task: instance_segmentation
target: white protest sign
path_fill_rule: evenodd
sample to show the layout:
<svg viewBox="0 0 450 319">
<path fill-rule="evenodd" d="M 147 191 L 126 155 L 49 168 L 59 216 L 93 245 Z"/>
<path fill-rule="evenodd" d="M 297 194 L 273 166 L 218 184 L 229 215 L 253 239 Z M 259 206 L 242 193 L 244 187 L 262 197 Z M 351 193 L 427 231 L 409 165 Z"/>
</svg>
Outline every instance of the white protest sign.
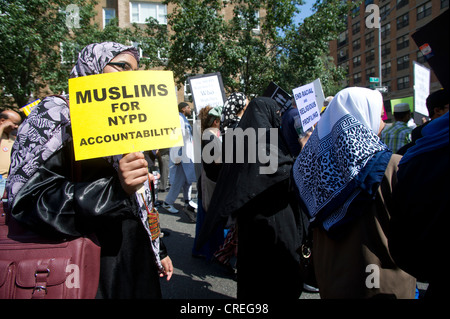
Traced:
<svg viewBox="0 0 450 319">
<path fill-rule="evenodd" d="M 315 93 L 314 84 L 313 82 L 306 85 L 293 89 L 293 93 L 300 116 L 303 129 L 304 133 L 305 132 L 320 120 L 320 109 L 317 103 Z"/>
<path fill-rule="evenodd" d="M 218 106 L 223 106 L 225 99 L 225 94 L 220 73 L 213 73 L 211 74 L 201 75 L 193 77 L 189 77 L 190 88 L 192 93 L 196 111 L 197 115 L 201 109 L 207 106 L 215 107 Z"/>
<path fill-rule="evenodd" d="M 325 98 L 322 87 L 320 79 L 319 78 L 313 81 L 315 93 L 316 101 L 319 109 L 321 110 L 324 104 Z"/>
<path fill-rule="evenodd" d="M 430 88 L 430 69 L 429 69 L 413 60 L 414 66 L 414 103 L 415 105 L 414 112 L 422 114 L 427 116 L 429 115 L 428 110 L 426 106 L 426 100 L 429 94 Z"/>
</svg>

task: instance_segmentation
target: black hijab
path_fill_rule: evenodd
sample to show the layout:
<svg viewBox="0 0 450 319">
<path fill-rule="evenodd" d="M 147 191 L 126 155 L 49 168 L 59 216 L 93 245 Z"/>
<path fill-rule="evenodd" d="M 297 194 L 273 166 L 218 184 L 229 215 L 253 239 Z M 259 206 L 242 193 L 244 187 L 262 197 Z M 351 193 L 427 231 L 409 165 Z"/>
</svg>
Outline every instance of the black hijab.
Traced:
<svg viewBox="0 0 450 319">
<path fill-rule="evenodd" d="M 230 215 L 235 215 L 240 208 L 270 187 L 280 182 L 290 178 L 290 172 L 293 164 L 293 160 L 285 143 L 280 130 L 281 117 L 279 113 L 279 105 L 273 99 L 264 97 L 257 97 L 250 102 L 237 128 L 244 131 L 248 129 L 256 132 L 256 145 L 249 145 L 246 139 L 243 147 L 244 155 L 244 163 L 223 163 L 205 220 L 198 238 L 198 247 L 202 246 L 212 232 L 218 226 L 225 223 Z M 277 164 L 276 171 L 271 174 L 262 174 L 261 170 L 269 165 L 260 162 L 258 155 L 255 162 L 249 162 L 248 157 L 249 153 L 265 145 L 266 150 L 270 150 L 270 134 L 277 132 L 276 145 L 272 145 L 272 152 L 277 151 Z M 266 139 L 258 138 L 258 129 L 265 128 Z M 223 138 L 231 138 L 228 131 Z M 232 151 L 235 152 L 237 148 L 235 144 Z"/>
</svg>

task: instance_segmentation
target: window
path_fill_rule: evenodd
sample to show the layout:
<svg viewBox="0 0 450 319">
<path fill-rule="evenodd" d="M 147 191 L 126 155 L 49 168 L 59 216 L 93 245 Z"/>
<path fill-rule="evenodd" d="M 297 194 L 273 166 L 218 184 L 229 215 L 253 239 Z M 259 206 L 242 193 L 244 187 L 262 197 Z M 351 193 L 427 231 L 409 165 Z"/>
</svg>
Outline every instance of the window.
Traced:
<svg viewBox="0 0 450 319">
<path fill-rule="evenodd" d="M 391 26 L 390 23 L 388 23 L 382 26 L 381 27 L 381 36 L 383 40 L 389 35 L 390 35 L 390 30 Z"/>
<path fill-rule="evenodd" d="M 348 38 L 348 30 L 345 31 L 339 34 L 338 38 L 338 42 L 337 46 L 340 47 L 346 44 L 347 44 Z"/>
<path fill-rule="evenodd" d="M 397 30 L 401 30 L 400 29 L 409 25 L 409 13 L 407 13 L 403 15 L 398 17 L 396 21 L 397 23 Z"/>
<path fill-rule="evenodd" d="M 167 6 L 161 3 L 134 2 L 130 2 L 131 22 L 134 23 L 146 23 L 146 19 L 153 18 L 157 20 L 159 24 L 167 24 Z"/>
<path fill-rule="evenodd" d="M 338 63 L 340 63 L 348 59 L 348 52 L 346 48 L 339 50 L 338 59 Z"/>
<path fill-rule="evenodd" d="M 389 3 L 385 5 L 380 8 L 380 16 L 383 20 L 389 13 L 390 9 L 390 5 Z"/>
<path fill-rule="evenodd" d="M 398 38 L 397 39 L 397 50 L 401 50 L 401 49 L 409 47 L 409 34 L 402 36 Z"/>
<path fill-rule="evenodd" d="M 359 73 L 355 73 L 353 76 L 353 80 L 354 84 L 360 83 L 362 78 L 361 76 L 361 72 L 357 72 Z"/>
<path fill-rule="evenodd" d="M 396 3 L 396 8 L 399 9 L 403 7 L 409 3 L 409 1 L 407 0 L 397 0 Z"/>
<path fill-rule="evenodd" d="M 382 76 L 385 77 L 388 75 L 390 75 L 391 71 L 391 62 L 389 61 L 390 62 L 383 63 L 382 66 Z"/>
<path fill-rule="evenodd" d="M 442 9 L 448 7 L 449 7 L 449 0 L 441 0 L 440 7 Z"/>
<path fill-rule="evenodd" d="M 374 49 L 372 49 L 366 53 L 366 63 L 373 62 L 375 58 L 375 53 Z"/>
<path fill-rule="evenodd" d="M 354 40 L 352 43 L 353 52 L 354 51 L 359 50 L 361 47 L 361 43 L 360 39 L 356 39 L 358 40 Z"/>
<path fill-rule="evenodd" d="M 397 71 L 398 71 L 410 68 L 409 67 L 409 55 L 405 55 L 397 59 Z"/>
<path fill-rule="evenodd" d="M 357 22 L 352 25 L 352 35 L 354 35 L 360 32 L 360 21 Z"/>
<path fill-rule="evenodd" d="M 116 13 L 114 8 L 103 8 L 103 28 L 107 26 L 111 21 L 113 19 L 116 17 Z"/>
<path fill-rule="evenodd" d="M 372 31 L 368 33 L 365 36 L 365 43 L 366 47 L 369 47 L 373 45 L 374 41 L 374 32 Z"/>
<path fill-rule="evenodd" d="M 387 43 L 382 45 L 381 48 L 382 57 L 384 58 L 385 56 L 389 55 L 391 51 L 390 48 L 390 42 Z"/>
<path fill-rule="evenodd" d="M 401 90 L 404 89 L 409 88 L 409 76 L 405 76 L 397 79 L 397 90 Z"/>
<path fill-rule="evenodd" d="M 357 56 L 353 58 L 353 67 L 357 67 L 361 65 L 361 56 Z"/>
<path fill-rule="evenodd" d="M 370 78 L 371 77 L 375 77 L 376 73 L 375 75 L 375 67 L 371 67 L 373 68 L 366 69 L 366 80 L 367 82 Z"/>
<path fill-rule="evenodd" d="M 425 17 L 431 15 L 432 5 L 431 1 L 428 2 L 418 7 L 417 8 L 417 20 L 423 19 Z"/>
</svg>

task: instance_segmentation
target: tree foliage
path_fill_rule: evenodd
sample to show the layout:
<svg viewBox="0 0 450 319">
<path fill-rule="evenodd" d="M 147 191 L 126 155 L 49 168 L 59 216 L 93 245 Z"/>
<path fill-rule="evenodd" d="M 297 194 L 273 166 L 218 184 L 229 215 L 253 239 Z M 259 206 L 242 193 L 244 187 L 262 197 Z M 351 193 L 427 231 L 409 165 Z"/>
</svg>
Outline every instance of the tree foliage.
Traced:
<svg viewBox="0 0 450 319">
<path fill-rule="evenodd" d="M 278 79 L 279 85 L 287 89 L 291 90 L 296 87 L 306 84 L 320 77 L 325 95 L 333 95 L 342 88 L 342 82 L 346 77 L 346 71 L 340 67 L 336 67 L 332 59 L 329 55 L 329 42 L 336 39 L 340 33 L 347 29 L 347 14 L 354 8 L 360 5 L 361 1 L 351 1 L 343 2 L 339 0 L 330 0 L 328 1 L 317 1 L 313 7 L 314 14 L 306 18 L 303 23 L 290 30 L 286 30 L 286 35 L 281 44 L 282 50 L 279 56 L 278 66 L 280 67 L 278 74 L 281 75 Z"/>
<path fill-rule="evenodd" d="M 278 51 L 279 31 L 290 27 L 293 23 L 293 17 L 302 1 L 278 0 L 257 1 L 253 0 L 231 0 L 226 2 L 219 0 L 169 0 L 164 3 L 176 5 L 174 12 L 168 16 L 169 24 L 173 31 L 170 40 L 172 44 L 170 50 L 168 68 L 174 71 L 178 86 L 182 85 L 190 75 L 201 73 L 221 72 L 226 91 L 242 91 L 249 95 L 258 95 L 274 77 L 274 64 Z M 227 6 L 234 9 L 232 19 L 225 19 L 224 10 Z M 267 13 L 264 19 L 259 19 L 255 13 L 262 10 Z"/>
<path fill-rule="evenodd" d="M 133 36 L 134 32 L 130 29 L 119 29 L 116 21 L 103 29 L 94 23 L 96 0 L 2 0 L 0 4 L 0 55 L 2 62 L 0 66 L 0 108 L 17 108 L 25 105 L 31 100 L 50 94 L 59 94 L 67 90 L 69 74 L 80 50 L 89 43 L 104 41 L 115 41 L 127 43 Z M 66 10 L 72 6 L 77 6 L 77 26 L 69 17 Z"/>
<path fill-rule="evenodd" d="M 340 82 L 345 76 L 343 70 L 336 68 L 328 53 L 328 41 L 335 39 L 344 27 L 343 18 L 355 3 L 350 1 L 343 5 L 340 0 L 317 1 L 314 7 L 316 14 L 308 18 L 300 25 L 294 24 L 294 15 L 300 11 L 303 0 L 165 0 L 164 4 L 171 5 L 174 9 L 167 17 L 168 25 L 161 25 L 154 19 L 149 19 L 145 25 L 133 25 L 129 28 L 119 28 L 116 19 L 103 29 L 94 23 L 96 0 L 0 0 L 0 107 L 23 106 L 31 100 L 53 93 L 57 94 L 67 91 L 67 79 L 79 52 L 86 45 L 94 42 L 111 41 L 138 45 L 143 54 L 141 65 L 148 69 L 156 68 L 173 70 L 178 86 L 182 86 L 190 75 L 220 72 L 227 92 L 241 91 L 250 96 L 260 95 L 270 82 L 275 81 L 287 91 L 320 77 L 326 91 L 337 90 Z M 68 5 L 76 5 L 79 10 L 79 26 L 71 28 L 67 21 L 66 9 Z M 232 16 L 225 17 L 225 6 L 233 11 Z M 255 12 L 263 12 L 260 18 Z"/>
</svg>

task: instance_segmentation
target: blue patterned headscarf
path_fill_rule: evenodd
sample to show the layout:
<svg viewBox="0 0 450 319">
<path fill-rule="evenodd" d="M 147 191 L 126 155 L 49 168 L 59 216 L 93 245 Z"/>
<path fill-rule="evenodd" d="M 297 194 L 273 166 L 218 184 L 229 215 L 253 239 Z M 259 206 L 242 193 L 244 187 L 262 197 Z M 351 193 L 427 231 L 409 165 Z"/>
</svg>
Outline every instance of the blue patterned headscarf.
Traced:
<svg viewBox="0 0 450 319">
<path fill-rule="evenodd" d="M 305 146 L 300 153 L 294 165 L 293 174 L 301 198 L 312 220 L 322 225 L 325 230 L 329 230 L 344 220 L 349 206 L 355 198 L 361 194 L 372 196 L 383 176 L 388 163 L 392 154 L 377 135 L 380 127 L 383 101 L 381 95 L 378 91 L 362 88 L 353 87 L 342 90 L 338 93 L 327 108 Z"/>
</svg>

